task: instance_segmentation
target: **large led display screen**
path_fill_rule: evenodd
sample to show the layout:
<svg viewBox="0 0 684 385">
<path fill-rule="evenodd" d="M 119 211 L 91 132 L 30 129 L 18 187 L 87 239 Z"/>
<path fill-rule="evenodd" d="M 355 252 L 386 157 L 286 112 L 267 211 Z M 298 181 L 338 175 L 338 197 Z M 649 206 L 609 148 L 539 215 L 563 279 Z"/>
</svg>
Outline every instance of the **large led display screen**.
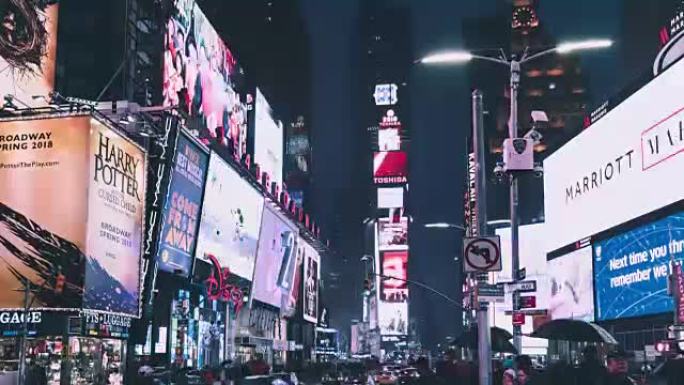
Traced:
<svg viewBox="0 0 684 385">
<path fill-rule="evenodd" d="M 36 289 L 48 281 L 48 288 L 55 289 L 55 272 L 60 271 L 65 279 L 63 293 L 59 296 L 51 295 L 52 290 L 40 290 L 36 292 L 33 306 L 37 308 L 80 308 L 82 304 L 86 242 L 86 230 L 89 172 L 90 168 L 88 160 L 90 119 L 86 117 L 71 117 L 67 118 L 0 122 L 0 263 L 0 287 L 8 289 L 0 291 L 0 308 L 23 308 L 23 293 L 13 290 L 22 287 L 22 281 L 28 279 Z"/>
<path fill-rule="evenodd" d="M 592 265 L 592 247 L 584 247 L 548 260 L 547 266 L 550 288 L 550 296 L 548 306 L 548 312 L 552 319 L 575 319 L 589 321 L 594 321 L 594 303 Z"/>
<path fill-rule="evenodd" d="M 259 165 L 262 172 L 266 172 L 269 176 L 271 182 L 275 182 L 278 186 L 282 186 L 283 178 L 283 169 L 284 131 L 282 122 L 278 120 L 274 119 L 272 110 L 267 100 L 257 87 L 256 93 L 255 116 L 254 143 L 254 161 Z"/>
<path fill-rule="evenodd" d="M 169 188 L 165 204 L 162 224 L 157 262 L 160 270 L 187 277 L 191 271 L 197 240 L 205 180 L 209 158 L 208 154 L 184 135 L 180 135 L 178 139 Z"/>
<path fill-rule="evenodd" d="M 684 260 L 684 213 L 679 213 L 598 242 L 594 246 L 594 263 L 597 315 L 597 320 L 608 320 L 649 315 L 673 311 L 673 299 L 668 294 L 668 279 L 671 269 L 670 264 L 671 258 L 677 261 Z"/>
<path fill-rule="evenodd" d="M 544 178 L 545 220 L 549 227 L 550 249 L 555 249 L 611 228 L 680 200 L 684 199 L 684 181 L 677 177 L 684 168 L 684 139 L 679 128 L 684 118 L 684 102 L 680 96 L 684 93 L 684 61 L 679 61 L 612 110 L 544 161 Z"/>
<path fill-rule="evenodd" d="M 90 177 L 88 208 L 86 250 L 86 271 L 84 307 L 90 309 L 138 316 L 140 301 L 140 278 L 142 239 L 145 211 L 145 178 L 147 171 L 147 158 L 142 149 L 101 122 L 91 118 L 89 151 Z"/>
<path fill-rule="evenodd" d="M 191 116 L 194 130 L 202 139 L 215 141 L 230 148 L 237 159 L 242 159 L 247 153 L 247 109 L 248 97 L 244 90 L 244 74 L 234 55 L 222 40 L 194 0 L 178 0 L 168 21 L 164 42 L 163 83 L 164 106 L 178 106 Z"/>
<path fill-rule="evenodd" d="M 318 317 L 319 286 L 320 276 L 320 255 L 310 246 L 305 255 L 304 264 L 303 318 L 307 321 L 313 323 L 318 323 Z"/>
<path fill-rule="evenodd" d="M 277 213 L 273 207 L 266 205 L 262 218 L 252 292 L 252 299 L 277 307 L 286 306 L 294 275 L 294 269 L 296 262 L 296 253 L 297 227 L 283 216 Z"/>
<path fill-rule="evenodd" d="M 0 122 L 0 256 L 3 266 L 0 283 L 4 287 L 21 288 L 24 281 L 28 281 L 36 288 L 34 304 L 35 308 L 85 308 L 137 316 L 139 312 L 140 268 L 145 194 L 146 154 L 137 146 L 107 126 L 88 116 Z M 0 308 L 23 308 L 23 293 L 5 289 L 0 295 Z"/>
<path fill-rule="evenodd" d="M 402 336 L 408 334 L 408 302 L 398 303 L 389 303 L 381 301 L 378 306 L 378 321 L 381 335 L 386 336 Z"/>
<path fill-rule="evenodd" d="M 209 262 L 209 255 L 215 256 L 222 267 L 230 269 L 231 273 L 251 281 L 253 274 L 264 200 L 262 195 L 245 180 L 227 163 L 217 153 L 211 153 L 205 191 L 197 246 L 196 257 Z"/>
<path fill-rule="evenodd" d="M 383 276 L 381 279 L 381 288 L 380 297 L 383 302 L 407 302 L 409 294 L 407 279 L 408 267 L 408 250 L 396 250 L 394 251 L 387 251 L 381 252 L 381 273 Z"/>
<path fill-rule="evenodd" d="M 408 160 L 407 153 L 403 151 L 383 151 L 381 152 L 375 152 L 373 162 L 373 175 L 375 184 L 399 184 L 407 182 L 408 170 Z"/>
<path fill-rule="evenodd" d="M 380 218 L 378 221 L 378 250 L 389 250 L 404 249 L 408 248 L 408 217 L 402 217 L 397 220 L 390 218 Z"/>
<path fill-rule="evenodd" d="M 47 97 L 49 93 L 53 91 L 55 81 L 57 42 L 57 30 L 59 5 L 57 0 L 46 1 L 10 0 L 2 0 L 0 4 L 0 68 L 0 106 L 5 104 L 5 100 L 1 98 L 7 95 L 13 95 L 18 100 L 15 104 L 21 107 L 25 104 L 35 106 L 46 103 L 43 99 L 34 99 L 33 96 L 41 95 Z"/>
</svg>

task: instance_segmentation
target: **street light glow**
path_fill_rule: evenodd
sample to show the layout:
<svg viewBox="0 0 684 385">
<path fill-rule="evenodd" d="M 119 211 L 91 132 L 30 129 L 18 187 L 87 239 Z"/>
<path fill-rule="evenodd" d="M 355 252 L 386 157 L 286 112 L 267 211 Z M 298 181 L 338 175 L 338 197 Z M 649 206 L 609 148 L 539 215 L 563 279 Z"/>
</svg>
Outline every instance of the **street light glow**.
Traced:
<svg viewBox="0 0 684 385">
<path fill-rule="evenodd" d="M 448 51 L 446 52 L 438 53 L 431 55 L 425 57 L 420 60 L 421 63 L 426 64 L 433 64 L 456 63 L 464 63 L 472 60 L 473 56 L 472 54 L 466 51 Z"/>
<path fill-rule="evenodd" d="M 591 49 L 606 48 L 612 46 L 613 42 L 609 39 L 593 39 L 589 40 L 573 42 L 568 42 L 557 45 L 556 51 L 561 54 L 569 53 L 574 51 Z"/>
<path fill-rule="evenodd" d="M 464 227 L 459 225 L 450 223 L 442 222 L 437 222 L 433 223 L 428 223 L 423 226 L 426 228 L 432 228 L 443 229 L 454 228 L 464 230 Z"/>
</svg>

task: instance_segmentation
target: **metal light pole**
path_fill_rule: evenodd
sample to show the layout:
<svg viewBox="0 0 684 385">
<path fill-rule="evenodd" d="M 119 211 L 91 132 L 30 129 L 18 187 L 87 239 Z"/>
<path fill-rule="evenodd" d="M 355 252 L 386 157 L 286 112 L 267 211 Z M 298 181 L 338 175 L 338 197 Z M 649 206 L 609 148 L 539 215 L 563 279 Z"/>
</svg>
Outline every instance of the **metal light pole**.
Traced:
<svg viewBox="0 0 684 385">
<path fill-rule="evenodd" d="M 564 43 L 532 54 L 528 56 L 526 51 L 520 59 L 507 58 L 502 50 L 500 57 L 493 57 L 477 55 L 466 51 L 449 51 L 428 56 L 417 61 L 423 64 L 442 64 L 465 63 L 475 59 L 487 61 L 507 66 L 510 72 L 510 106 L 509 135 L 510 139 L 516 139 L 518 135 L 518 90 L 520 82 L 520 71 L 522 65 L 531 61 L 552 53 L 565 54 L 582 50 L 605 48 L 612 46 L 612 41 L 605 39 L 594 39 L 582 41 Z M 518 182 L 515 175 L 511 175 L 510 196 L 511 236 L 512 279 L 517 281 L 517 273 L 519 269 L 519 249 L 518 228 L 519 224 L 518 213 Z M 519 352 L 521 348 L 521 332 L 519 326 L 514 326 L 514 345 Z M 489 384 L 481 382 L 482 385 Z"/>
<path fill-rule="evenodd" d="M 484 112 L 482 92 L 476 89 L 472 94 L 472 133 L 473 147 L 475 162 L 475 186 L 477 221 L 477 235 L 481 237 L 487 235 L 486 196 L 485 144 L 484 141 L 484 127 L 483 116 Z M 492 371 L 491 364 L 491 341 L 489 323 L 488 308 L 487 303 L 481 303 L 474 297 L 474 306 L 477 308 L 479 376 L 479 384 L 488 385 L 492 383 L 491 375 Z M 481 280 L 477 280 L 478 284 Z"/>
</svg>

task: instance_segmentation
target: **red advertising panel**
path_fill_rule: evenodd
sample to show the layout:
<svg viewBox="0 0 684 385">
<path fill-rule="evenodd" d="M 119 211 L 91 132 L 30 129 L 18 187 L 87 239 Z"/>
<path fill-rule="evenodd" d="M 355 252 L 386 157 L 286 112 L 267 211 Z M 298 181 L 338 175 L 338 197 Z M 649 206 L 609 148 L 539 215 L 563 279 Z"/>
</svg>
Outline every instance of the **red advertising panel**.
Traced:
<svg viewBox="0 0 684 385">
<path fill-rule="evenodd" d="M 407 277 L 408 261 L 408 250 L 398 250 L 394 251 L 386 251 L 381 253 L 382 260 L 381 267 L 382 280 L 381 291 L 381 300 L 385 302 L 406 302 L 408 299 L 408 285 L 406 281 Z"/>
<path fill-rule="evenodd" d="M 401 184 L 407 182 L 408 170 L 408 164 L 407 153 L 403 151 L 382 151 L 380 152 L 374 152 L 373 169 L 374 184 Z"/>
</svg>

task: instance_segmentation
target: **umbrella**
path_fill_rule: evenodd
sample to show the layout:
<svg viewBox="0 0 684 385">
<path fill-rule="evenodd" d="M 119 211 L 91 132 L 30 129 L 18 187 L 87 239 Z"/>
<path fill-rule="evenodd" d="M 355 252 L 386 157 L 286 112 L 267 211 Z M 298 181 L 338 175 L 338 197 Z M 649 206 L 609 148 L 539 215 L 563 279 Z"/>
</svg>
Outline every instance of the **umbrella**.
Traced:
<svg viewBox="0 0 684 385">
<path fill-rule="evenodd" d="M 511 333 L 504 329 L 496 327 L 490 327 L 490 334 L 491 344 L 493 352 L 512 353 L 517 354 L 517 351 L 514 346 L 509 340 L 514 337 Z M 472 327 L 466 331 L 458 338 L 454 341 L 454 345 L 466 347 L 473 349 L 477 349 L 478 345 L 478 327 Z"/>
<path fill-rule="evenodd" d="M 535 330 L 530 336 L 531 337 L 555 340 L 560 340 L 580 342 L 596 342 L 617 345 L 618 343 L 610 333 L 600 326 L 596 324 L 579 320 L 557 319 L 544 324 Z"/>
</svg>

